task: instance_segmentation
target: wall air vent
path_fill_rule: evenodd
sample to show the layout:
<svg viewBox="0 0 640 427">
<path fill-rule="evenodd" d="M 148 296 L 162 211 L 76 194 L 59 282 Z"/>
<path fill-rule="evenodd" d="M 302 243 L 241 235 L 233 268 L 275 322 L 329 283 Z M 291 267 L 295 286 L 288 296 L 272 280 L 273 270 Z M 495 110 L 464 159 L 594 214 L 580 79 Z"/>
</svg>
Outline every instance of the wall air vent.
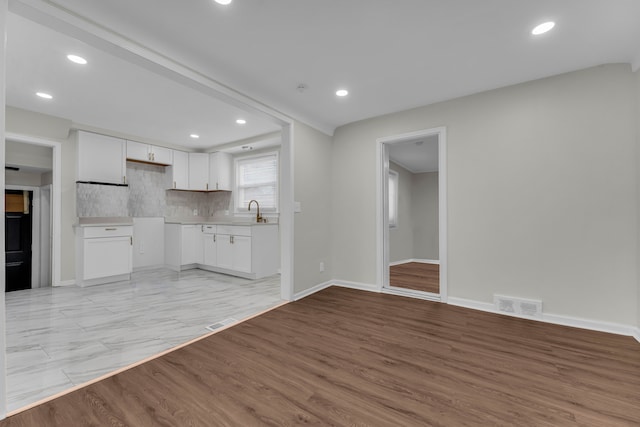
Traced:
<svg viewBox="0 0 640 427">
<path fill-rule="evenodd" d="M 532 317 L 542 317 L 542 301 L 536 300 L 517 298 L 500 295 L 494 295 L 494 304 L 497 311 L 500 312 L 525 316 Z"/>
</svg>

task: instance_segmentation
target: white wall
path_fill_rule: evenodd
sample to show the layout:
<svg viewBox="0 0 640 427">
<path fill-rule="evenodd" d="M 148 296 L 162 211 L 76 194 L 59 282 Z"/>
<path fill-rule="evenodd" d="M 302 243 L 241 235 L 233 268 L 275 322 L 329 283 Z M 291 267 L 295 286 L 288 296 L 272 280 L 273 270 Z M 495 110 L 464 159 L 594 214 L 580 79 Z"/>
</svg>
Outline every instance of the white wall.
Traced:
<svg viewBox="0 0 640 427">
<path fill-rule="evenodd" d="M 439 225 L 438 172 L 428 172 L 412 174 L 411 191 L 413 227 L 413 258 L 420 259 L 439 260 Z"/>
<path fill-rule="evenodd" d="M 73 225 L 76 221 L 76 201 L 75 192 L 76 170 L 76 149 L 74 141 L 69 135 L 71 124 L 70 120 L 37 113 L 12 107 L 6 107 L 6 132 L 39 137 L 54 141 L 61 142 L 61 245 L 63 249 L 61 255 L 61 281 L 73 280 L 75 276 L 75 238 Z"/>
<path fill-rule="evenodd" d="M 412 195 L 412 173 L 398 164 L 389 161 L 389 169 L 398 173 L 398 216 L 397 227 L 393 227 L 389 229 L 389 260 L 391 263 L 415 258 L 414 254 L 414 236 L 413 229 L 414 225 L 412 204 L 413 200 Z"/>
<path fill-rule="evenodd" d="M 0 419 L 5 418 L 7 410 L 6 406 L 7 402 L 6 395 L 7 388 L 6 381 L 6 334 L 5 327 L 6 323 L 5 318 L 5 274 L 0 274 Z M 5 106 L 6 85 L 4 79 L 6 64 L 6 42 L 0 43 L 0 71 L 3 81 L 0 85 L 0 164 L 5 164 L 5 119 L 6 121 Z M 6 40 L 6 22 L 8 11 L 8 0 L 0 0 L 0 32 L 3 41 Z M 5 231 L 4 220 L 0 225 L 0 242 L 5 242 Z M 0 258 L 0 271 L 5 272 L 5 258 L 4 253 Z M 4 197 L 0 197 L 0 212 L 5 212 Z M 0 174 L 0 187 L 5 188 L 5 179 L 4 174 Z"/>
<path fill-rule="evenodd" d="M 26 172 L 21 171 L 5 170 L 5 185 L 21 185 L 38 187 L 42 185 L 42 174 L 38 173 Z"/>
<path fill-rule="evenodd" d="M 13 141 L 6 141 L 6 147 L 5 151 L 6 155 L 5 162 L 8 165 L 13 165 L 26 166 L 43 169 L 51 170 L 53 162 L 53 148 L 41 146 L 31 144 L 21 143 Z"/>
<path fill-rule="evenodd" d="M 449 292 L 451 296 L 492 303 L 493 293 L 544 300 L 544 312 L 626 324 L 637 322 L 637 223 L 635 79 L 628 65 L 616 64 L 596 67 L 346 125 L 336 130 L 333 143 L 333 182 L 332 237 L 333 272 L 336 279 L 374 284 L 376 280 L 376 217 L 372 214 L 376 208 L 376 138 L 442 126 L 447 126 L 448 150 Z"/>
<path fill-rule="evenodd" d="M 294 200 L 300 202 L 302 211 L 294 214 L 294 294 L 332 279 L 332 262 L 330 254 L 331 224 L 330 214 L 332 205 L 331 182 L 332 169 L 331 160 L 332 138 L 304 124 L 296 122 L 294 129 Z M 325 271 L 321 273 L 319 268 L 320 261 L 325 263 Z M 355 215 L 354 212 L 343 211 L 346 216 Z"/>
<path fill-rule="evenodd" d="M 640 69 L 634 73 L 636 82 L 636 120 L 635 118 L 636 126 L 637 150 L 637 167 L 636 182 L 638 182 L 638 211 L 640 214 Z M 640 329 L 640 273 L 638 278 L 637 299 L 637 327 Z M 640 215 L 638 215 L 638 254 L 637 263 L 639 271 L 640 272 Z M 638 333 L 638 338 L 640 338 L 640 331 Z"/>
</svg>

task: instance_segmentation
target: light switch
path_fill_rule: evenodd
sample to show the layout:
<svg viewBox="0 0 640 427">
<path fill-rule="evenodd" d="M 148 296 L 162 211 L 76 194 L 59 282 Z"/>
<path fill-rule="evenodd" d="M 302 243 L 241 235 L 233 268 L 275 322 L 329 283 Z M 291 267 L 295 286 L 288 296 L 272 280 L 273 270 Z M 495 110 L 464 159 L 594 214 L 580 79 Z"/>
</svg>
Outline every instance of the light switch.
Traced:
<svg viewBox="0 0 640 427">
<path fill-rule="evenodd" d="M 300 213 L 302 211 L 301 206 L 301 202 L 296 202 L 298 201 L 294 202 L 294 212 L 296 213 Z"/>
</svg>

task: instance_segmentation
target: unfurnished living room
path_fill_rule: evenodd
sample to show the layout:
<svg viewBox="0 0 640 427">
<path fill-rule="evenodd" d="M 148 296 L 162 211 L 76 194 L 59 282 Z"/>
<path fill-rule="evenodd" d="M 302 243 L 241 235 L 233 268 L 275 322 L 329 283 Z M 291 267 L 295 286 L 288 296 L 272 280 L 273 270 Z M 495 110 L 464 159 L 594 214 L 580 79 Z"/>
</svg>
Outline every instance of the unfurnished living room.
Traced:
<svg viewBox="0 0 640 427">
<path fill-rule="evenodd" d="M 2 127 L 4 173 L 4 288 L 0 305 L 0 426 L 257 426 L 261 425 L 480 426 L 640 426 L 640 3 L 636 0 L 336 1 L 260 0 L 0 0 Z"/>
</svg>

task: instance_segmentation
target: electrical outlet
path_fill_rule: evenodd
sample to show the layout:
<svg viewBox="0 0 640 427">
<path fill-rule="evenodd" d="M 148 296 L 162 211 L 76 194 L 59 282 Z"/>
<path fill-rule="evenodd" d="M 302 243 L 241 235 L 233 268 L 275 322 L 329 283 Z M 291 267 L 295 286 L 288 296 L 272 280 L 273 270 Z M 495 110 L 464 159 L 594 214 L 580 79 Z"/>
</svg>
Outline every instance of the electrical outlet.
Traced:
<svg viewBox="0 0 640 427">
<path fill-rule="evenodd" d="M 144 246 L 143 242 L 140 242 L 139 247 L 139 252 L 140 254 L 144 254 Z"/>
<path fill-rule="evenodd" d="M 319 270 L 321 273 L 324 272 L 325 267 L 324 262 L 320 262 L 319 266 Z"/>
<path fill-rule="evenodd" d="M 195 209 L 193 211 L 193 216 L 197 216 L 198 215 L 198 211 L 199 210 Z"/>
</svg>

